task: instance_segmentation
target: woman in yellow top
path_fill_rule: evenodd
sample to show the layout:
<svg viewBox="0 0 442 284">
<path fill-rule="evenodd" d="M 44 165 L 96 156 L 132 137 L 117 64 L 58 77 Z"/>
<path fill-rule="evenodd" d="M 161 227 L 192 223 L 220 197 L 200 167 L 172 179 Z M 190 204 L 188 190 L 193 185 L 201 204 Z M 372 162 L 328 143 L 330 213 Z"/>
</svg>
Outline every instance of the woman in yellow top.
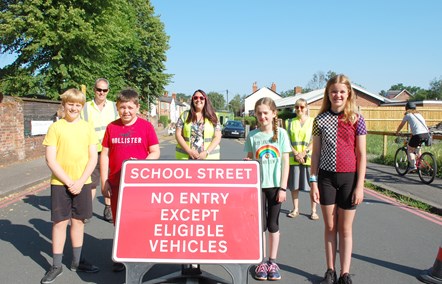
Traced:
<svg viewBox="0 0 442 284">
<path fill-rule="evenodd" d="M 310 191 L 309 178 L 311 159 L 310 160 L 312 145 L 312 134 L 313 118 L 309 117 L 308 112 L 307 101 L 301 98 L 296 101 L 295 106 L 296 117 L 286 121 L 286 127 L 291 143 L 292 153 L 290 153 L 290 167 L 288 183 L 288 189 L 290 189 L 293 203 L 293 209 L 287 215 L 288 217 L 295 218 L 299 215 L 299 190 Z M 318 221 L 319 217 L 316 211 L 316 203 L 310 200 L 311 208 L 311 212 L 310 219 Z"/>
<path fill-rule="evenodd" d="M 192 96 L 190 110 L 183 112 L 177 122 L 175 135 L 177 140 L 176 155 L 176 159 L 220 159 L 220 149 L 219 144 L 221 140 L 221 126 L 212 105 L 205 92 L 201 90 L 196 90 Z"/>
</svg>

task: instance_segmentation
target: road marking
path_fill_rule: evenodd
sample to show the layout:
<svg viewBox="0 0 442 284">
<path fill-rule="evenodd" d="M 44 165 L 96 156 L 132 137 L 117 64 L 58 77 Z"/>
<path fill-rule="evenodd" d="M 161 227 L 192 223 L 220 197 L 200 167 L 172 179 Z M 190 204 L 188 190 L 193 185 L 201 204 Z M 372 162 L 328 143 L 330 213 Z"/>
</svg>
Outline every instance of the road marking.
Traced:
<svg viewBox="0 0 442 284">
<path fill-rule="evenodd" d="M 4 198 L 4 199 L 0 200 L 0 209 L 7 207 L 9 205 L 21 200 L 27 196 L 30 195 L 35 195 L 42 191 L 46 189 L 50 186 L 49 182 L 49 178 L 47 181 L 44 181 L 25 190 L 11 195 Z"/>
<path fill-rule="evenodd" d="M 382 200 L 399 208 L 409 212 L 415 215 L 430 221 L 441 226 L 442 226 L 442 217 L 435 214 L 429 213 L 403 204 L 399 202 L 393 198 L 386 196 L 383 195 L 373 190 L 366 188 L 365 189 L 365 193 L 372 196 Z"/>
</svg>

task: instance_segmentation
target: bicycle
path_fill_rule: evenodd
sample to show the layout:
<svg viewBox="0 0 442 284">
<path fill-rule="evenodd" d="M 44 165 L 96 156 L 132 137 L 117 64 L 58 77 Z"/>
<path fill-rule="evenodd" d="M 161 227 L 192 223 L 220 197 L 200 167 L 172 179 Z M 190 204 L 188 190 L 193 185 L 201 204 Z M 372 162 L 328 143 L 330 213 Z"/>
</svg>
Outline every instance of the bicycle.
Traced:
<svg viewBox="0 0 442 284">
<path fill-rule="evenodd" d="M 423 183 L 428 184 L 432 183 L 436 175 L 437 171 L 437 165 L 436 160 L 433 154 L 429 152 L 425 152 L 420 154 L 421 150 L 421 146 L 418 146 L 415 151 L 416 157 L 416 164 L 417 170 L 419 177 Z M 410 172 L 410 164 L 408 158 L 408 152 L 407 147 L 409 138 L 401 139 L 399 137 L 394 141 L 398 144 L 402 144 L 402 146 L 396 151 L 394 159 L 394 165 L 397 172 L 400 176 L 403 176 L 409 172 Z"/>
</svg>

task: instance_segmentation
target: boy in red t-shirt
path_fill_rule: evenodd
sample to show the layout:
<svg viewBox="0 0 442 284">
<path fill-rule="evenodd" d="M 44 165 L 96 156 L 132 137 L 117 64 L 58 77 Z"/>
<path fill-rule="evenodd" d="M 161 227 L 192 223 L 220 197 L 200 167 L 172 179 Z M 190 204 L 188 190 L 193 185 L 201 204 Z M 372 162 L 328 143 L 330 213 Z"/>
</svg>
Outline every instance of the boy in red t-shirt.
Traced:
<svg viewBox="0 0 442 284">
<path fill-rule="evenodd" d="M 110 123 L 106 129 L 102 144 L 103 148 L 101 153 L 100 162 L 100 171 L 103 197 L 111 197 L 111 206 L 114 224 L 117 217 L 117 206 L 122 163 L 126 160 L 133 159 L 159 159 L 160 155 L 160 151 L 159 142 L 153 126 L 151 123 L 137 116 L 139 109 L 139 97 L 137 92 L 131 89 L 127 89 L 120 92 L 117 98 L 116 105 L 120 118 Z M 115 272 L 124 270 L 124 266 L 120 263 L 114 263 L 113 269 Z"/>
</svg>

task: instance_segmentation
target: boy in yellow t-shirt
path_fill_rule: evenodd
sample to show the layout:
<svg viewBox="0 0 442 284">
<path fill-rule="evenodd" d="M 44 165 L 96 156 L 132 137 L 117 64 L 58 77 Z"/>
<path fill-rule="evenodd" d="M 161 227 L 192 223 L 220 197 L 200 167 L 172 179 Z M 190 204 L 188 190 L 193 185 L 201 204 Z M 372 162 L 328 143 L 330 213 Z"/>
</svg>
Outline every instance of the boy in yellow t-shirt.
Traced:
<svg viewBox="0 0 442 284">
<path fill-rule="evenodd" d="M 70 269 L 73 271 L 93 273 L 100 271 L 97 267 L 87 262 L 81 256 L 84 234 L 84 219 L 92 218 L 91 175 L 97 161 L 97 140 L 95 132 L 91 125 L 80 118 L 80 114 L 86 100 L 85 94 L 76 89 L 68 89 L 61 97 L 65 116 L 50 126 L 43 142 L 46 147 L 46 162 L 52 172 L 51 183 L 51 220 L 53 221 L 52 234 L 53 265 L 41 280 L 41 284 L 52 283 L 62 272 L 62 259 L 66 236 L 67 224 L 71 223 L 70 233 L 73 252 L 73 257 Z"/>
</svg>

